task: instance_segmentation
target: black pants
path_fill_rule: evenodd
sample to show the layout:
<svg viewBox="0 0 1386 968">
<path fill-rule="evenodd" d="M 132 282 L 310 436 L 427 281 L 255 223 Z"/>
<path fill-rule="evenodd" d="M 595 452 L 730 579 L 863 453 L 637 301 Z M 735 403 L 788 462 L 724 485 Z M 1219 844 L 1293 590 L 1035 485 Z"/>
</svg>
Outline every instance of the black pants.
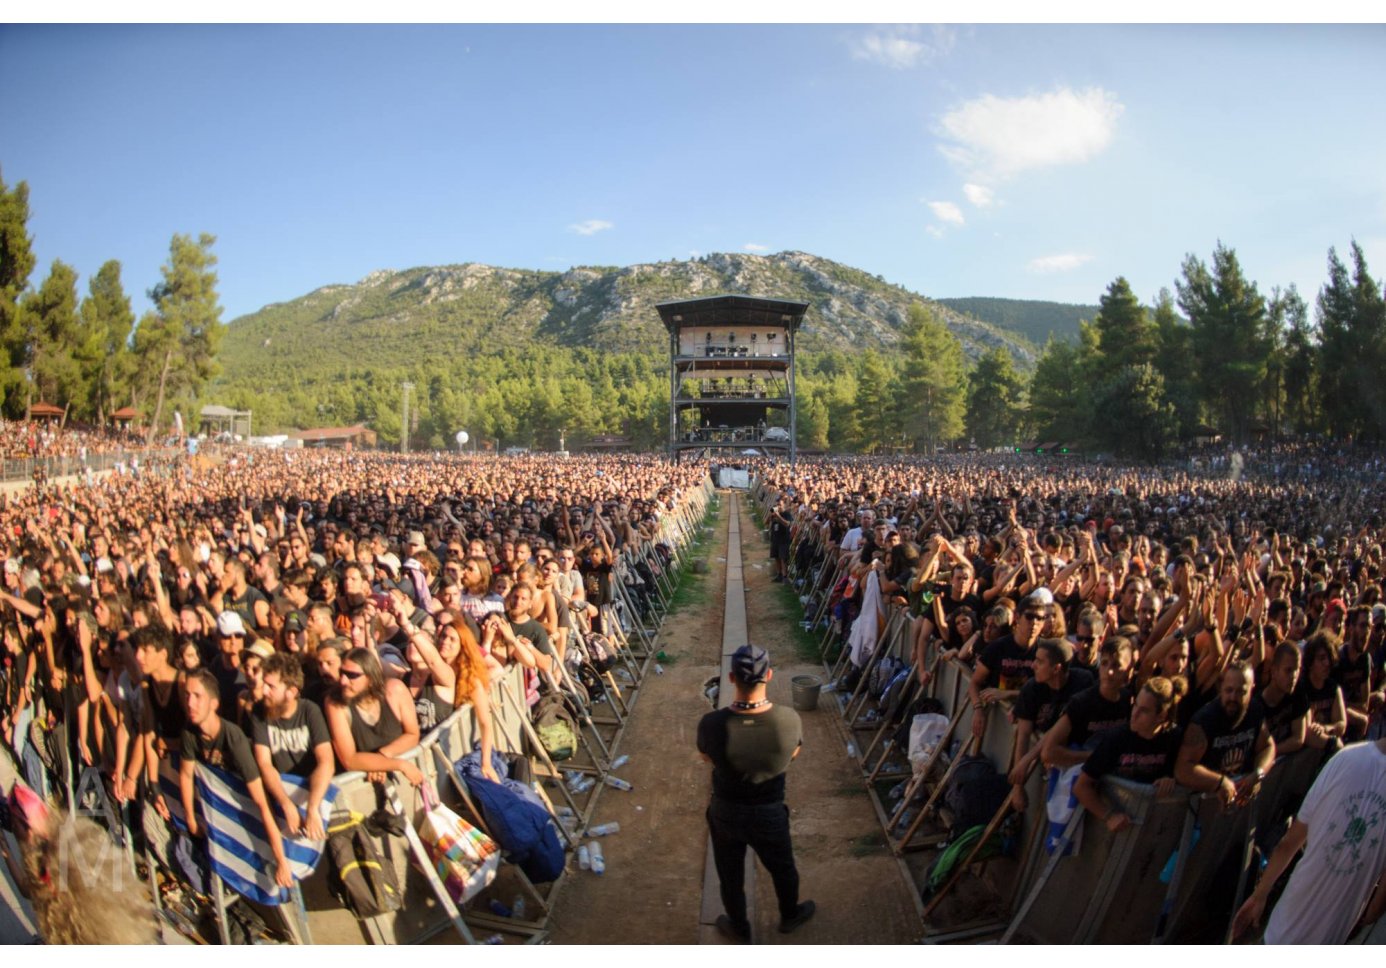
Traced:
<svg viewBox="0 0 1386 968">
<path fill-rule="evenodd" d="M 796 914 L 799 898 L 799 878 L 793 857 L 788 808 L 783 802 L 760 805 L 735 804 L 714 798 L 707 811 L 716 868 L 719 876 L 722 902 L 726 913 L 737 927 L 749 930 L 744 880 L 746 848 L 751 848 L 772 876 L 782 921 Z"/>
</svg>

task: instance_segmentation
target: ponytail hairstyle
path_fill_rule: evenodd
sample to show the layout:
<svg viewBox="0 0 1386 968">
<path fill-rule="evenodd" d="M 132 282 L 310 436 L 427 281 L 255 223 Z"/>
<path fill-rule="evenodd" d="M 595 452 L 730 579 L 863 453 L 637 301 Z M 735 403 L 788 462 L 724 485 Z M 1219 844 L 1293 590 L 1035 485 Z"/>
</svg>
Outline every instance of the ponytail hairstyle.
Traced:
<svg viewBox="0 0 1386 968">
<path fill-rule="evenodd" d="M 1163 722 L 1168 722 L 1172 711 L 1189 691 L 1188 683 L 1184 676 L 1165 677 L 1155 676 L 1146 681 L 1141 690 L 1155 697 L 1158 710 Z"/>
</svg>

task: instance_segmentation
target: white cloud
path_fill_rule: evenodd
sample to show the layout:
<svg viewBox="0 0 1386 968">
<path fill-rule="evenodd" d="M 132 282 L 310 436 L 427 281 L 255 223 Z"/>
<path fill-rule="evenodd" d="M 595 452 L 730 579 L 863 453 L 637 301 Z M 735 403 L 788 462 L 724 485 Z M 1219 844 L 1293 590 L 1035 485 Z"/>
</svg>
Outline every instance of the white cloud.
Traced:
<svg viewBox="0 0 1386 968">
<path fill-rule="evenodd" d="M 963 192 L 968 201 L 977 208 L 985 208 L 995 204 L 994 192 L 986 186 L 973 183 L 968 183 L 963 185 Z"/>
<path fill-rule="evenodd" d="M 929 27 L 927 35 L 917 24 L 878 28 L 850 39 L 849 45 L 853 59 L 871 61 L 898 71 L 928 64 L 951 51 L 956 41 L 956 30 L 940 24 Z"/>
<path fill-rule="evenodd" d="M 939 239 L 943 238 L 945 233 L 938 225 L 929 225 L 925 227 L 925 231 L 934 238 Z"/>
<path fill-rule="evenodd" d="M 1092 260 L 1092 255 L 1081 253 L 1060 253 L 1034 258 L 1028 263 L 1028 267 L 1031 272 L 1042 274 L 1048 274 L 1071 271 L 1078 268 Z"/>
<path fill-rule="evenodd" d="M 1085 162 L 1101 153 L 1111 142 L 1116 122 L 1125 109 L 1114 94 L 1098 87 L 1077 91 L 1063 87 L 1047 93 L 1014 98 L 1003 98 L 988 94 L 963 103 L 943 116 L 938 129 L 945 142 L 938 147 L 942 154 L 963 169 L 1002 179 L 1030 169 Z"/>
<path fill-rule="evenodd" d="M 599 219 L 589 219 L 584 221 L 568 226 L 569 230 L 583 236 L 590 236 L 615 227 L 613 222 Z"/>
<path fill-rule="evenodd" d="M 747 252 L 757 253 L 768 251 L 768 246 L 762 244 L 751 242 L 743 244 L 742 249 Z"/>
<path fill-rule="evenodd" d="M 925 201 L 933 214 L 940 222 L 961 226 L 965 224 L 965 218 L 959 206 L 953 202 L 943 201 Z"/>
</svg>

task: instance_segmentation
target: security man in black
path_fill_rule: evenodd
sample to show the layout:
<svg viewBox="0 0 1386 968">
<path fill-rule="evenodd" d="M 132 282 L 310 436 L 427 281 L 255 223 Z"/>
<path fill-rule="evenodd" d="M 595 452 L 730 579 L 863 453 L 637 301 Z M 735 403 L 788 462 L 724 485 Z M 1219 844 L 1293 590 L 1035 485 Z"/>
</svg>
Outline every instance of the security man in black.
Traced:
<svg viewBox="0 0 1386 968">
<path fill-rule="evenodd" d="M 766 650 L 745 644 L 732 655 L 730 678 L 736 697 L 728 706 L 705 715 L 698 725 L 697 743 L 702 758 L 713 765 L 713 792 L 707 815 L 725 914 L 718 917 L 717 928 L 735 940 L 749 943 L 752 934 L 747 916 L 744 882 L 746 848 L 753 849 L 772 877 L 780 911 L 780 932 L 789 933 L 814 916 L 814 901 L 799 902 L 799 879 L 793 855 L 788 808 L 784 803 L 785 771 L 802 746 L 801 720 L 794 710 L 775 706 L 766 697 L 766 687 L 773 675 Z"/>
</svg>

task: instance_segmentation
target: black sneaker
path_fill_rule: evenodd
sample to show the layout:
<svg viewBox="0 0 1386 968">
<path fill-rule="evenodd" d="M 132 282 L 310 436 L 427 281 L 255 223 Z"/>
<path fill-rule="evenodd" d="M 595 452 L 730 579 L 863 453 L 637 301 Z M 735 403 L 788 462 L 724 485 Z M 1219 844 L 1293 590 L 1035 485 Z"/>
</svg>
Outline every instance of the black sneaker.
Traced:
<svg viewBox="0 0 1386 968">
<path fill-rule="evenodd" d="M 780 933 L 787 934 L 792 932 L 812 918 L 816 910 L 815 901 L 809 900 L 800 903 L 792 917 L 781 921 L 779 928 Z"/>
<path fill-rule="evenodd" d="M 740 943 L 751 943 L 751 936 L 749 926 L 741 928 L 735 925 L 728 915 L 722 914 L 716 918 L 715 926 L 722 934 Z"/>
</svg>

